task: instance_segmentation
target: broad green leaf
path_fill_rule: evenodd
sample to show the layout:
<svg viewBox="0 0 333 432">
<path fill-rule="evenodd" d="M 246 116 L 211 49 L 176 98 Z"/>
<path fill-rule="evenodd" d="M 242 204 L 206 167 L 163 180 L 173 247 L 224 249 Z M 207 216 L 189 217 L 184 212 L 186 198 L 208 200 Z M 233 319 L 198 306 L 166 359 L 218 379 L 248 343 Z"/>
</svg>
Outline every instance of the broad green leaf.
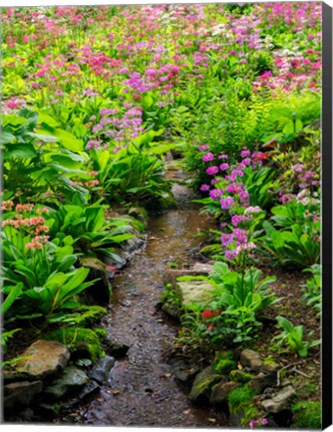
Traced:
<svg viewBox="0 0 333 432">
<path fill-rule="evenodd" d="M 37 152 L 35 150 L 34 146 L 31 144 L 11 144 L 7 146 L 7 149 L 4 153 L 4 159 L 9 159 L 7 158 L 13 157 L 21 159 L 29 159 L 33 158 L 37 156 Z"/>
</svg>

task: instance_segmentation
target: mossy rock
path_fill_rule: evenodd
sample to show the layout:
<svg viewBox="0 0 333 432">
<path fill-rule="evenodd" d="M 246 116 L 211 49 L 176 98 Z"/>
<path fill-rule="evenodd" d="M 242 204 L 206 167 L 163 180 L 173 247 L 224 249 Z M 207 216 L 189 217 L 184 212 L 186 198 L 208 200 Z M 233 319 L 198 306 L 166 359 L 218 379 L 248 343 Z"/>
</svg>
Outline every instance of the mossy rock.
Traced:
<svg viewBox="0 0 333 432">
<path fill-rule="evenodd" d="M 213 367 L 209 366 L 200 372 L 196 377 L 192 386 L 191 391 L 189 395 L 189 400 L 194 401 L 200 401 L 204 399 L 209 399 L 211 394 L 212 387 L 219 381 L 221 380 L 221 375 L 217 374 Z"/>
<path fill-rule="evenodd" d="M 254 375 L 244 372 L 240 370 L 236 369 L 237 370 L 232 370 L 229 375 L 231 380 L 237 382 L 242 383 L 244 384 L 248 382 L 253 378 L 254 378 Z"/>
<path fill-rule="evenodd" d="M 315 429 L 322 429 L 321 421 L 322 411 L 322 406 L 320 402 L 308 401 L 298 402 L 292 406 L 292 412 L 294 413 L 293 422 L 293 426 L 298 428 Z"/>
<path fill-rule="evenodd" d="M 69 327 L 53 331 L 43 336 L 45 340 L 55 340 L 60 342 L 67 346 L 71 353 L 71 358 L 75 360 L 79 358 L 85 358 L 89 357 L 92 361 L 94 363 L 101 357 L 105 355 L 101 341 L 104 337 L 104 331 L 101 337 L 93 329 Z"/>
</svg>

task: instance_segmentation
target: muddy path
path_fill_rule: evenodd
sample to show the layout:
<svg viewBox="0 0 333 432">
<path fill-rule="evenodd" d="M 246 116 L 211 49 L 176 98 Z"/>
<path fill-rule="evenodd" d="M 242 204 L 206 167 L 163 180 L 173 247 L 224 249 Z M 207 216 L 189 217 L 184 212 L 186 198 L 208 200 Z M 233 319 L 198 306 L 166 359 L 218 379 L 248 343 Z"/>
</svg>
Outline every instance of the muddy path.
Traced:
<svg viewBox="0 0 333 432">
<path fill-rule="evenodd" d="M 171 346 L 178 329 L 156 306 L 163 292 L 162 276 L 172 262 L 187 262 L 193 249 L 199 246 L 203 238 L 195 235 L 212 227 L 207 217 L 200 214 L 191 202 L 192 196 L 190 191 L 183 186 L 175 185 L 173 191 L 180 207 L 154 217 L 149 221 L 147 241 L 145 247 L 135 255 L 131 263 L 122 274 L 117 276 L 113 282 L 113 297 L 109 315 L 105 317 L 103 325 L 108 329 L 112 341 L 126 344 L 130 346 L 127 356 L 117 361 L 112 370 L 109 381 L 103 385 L 95 398 L 79 408 L 71 423 L 84 425 L 191 427 L 215 427 L 228 425 L 225 416 L 209 407 L 195 406 L 187 400 L 186 392 L 176 380 L 165 358 L 165 353 Z"/>
</svg>

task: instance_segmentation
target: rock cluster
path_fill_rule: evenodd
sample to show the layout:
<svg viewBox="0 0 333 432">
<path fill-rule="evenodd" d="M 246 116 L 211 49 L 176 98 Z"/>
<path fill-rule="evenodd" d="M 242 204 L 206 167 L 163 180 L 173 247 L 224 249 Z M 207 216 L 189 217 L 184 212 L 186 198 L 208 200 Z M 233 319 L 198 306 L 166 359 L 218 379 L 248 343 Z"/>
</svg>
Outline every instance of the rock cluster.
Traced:
<svg viewBox="0 0 333 432">
<path fill-rule="evenodd" d="M 41 413 L 51 415 L 57 414 L 60 408 L 65 405 L 71 406 L 99 388 L 101 384 L 109 381 L 112 368 L 115 363 L 115 358 L 110 356 L 101 357 L 90 371 L 86 366 L 91 366 L 91 361 L 87 358 L 77 362 L 80 366 L 75 365 L 70 358 L 70 353 L 65 345 L 55 341 L 39 340 L 25 350 L 22 355 L 23 359 L 17 365 L 14 371 L 4 372 L 4 391 L 3 404 L 6 415 L 9 419 L 12 414 L 18 417 L 19 413 L 23 411 L 22 420 L 25 415 L 27 421 L 34 419 L 35 413 Z"/>
</svg>

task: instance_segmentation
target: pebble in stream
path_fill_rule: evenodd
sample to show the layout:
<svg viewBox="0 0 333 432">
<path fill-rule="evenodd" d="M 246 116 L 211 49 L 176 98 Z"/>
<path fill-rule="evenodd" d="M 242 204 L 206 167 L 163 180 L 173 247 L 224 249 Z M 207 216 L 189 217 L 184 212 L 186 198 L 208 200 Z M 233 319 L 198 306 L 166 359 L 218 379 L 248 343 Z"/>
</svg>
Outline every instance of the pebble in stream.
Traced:
<svg viewBox="0 0 333 432">
<path fill-rule="evenodd" d="M 110 338 L 114 341 L 128 344 L 130 348 L 125 358 L 117 361 L 111 372 L 110 380 L 102 388 L 96 398 L 80 409 L 75 422 L 79 424 L 122 426 L 145 426 L 184 427 L 197 426 L 206 427 L 227 425 L 226 419 L 222 413 L 215 412 L 211 407 L 196 407 L 189 402 L 185 392 L 175 380 L 170 367 L 165 361 L 163 354 L 171 346 L 177 331 L 175 327 L 161 317 L 155 307 L 163 292 L 162 277 L 170 262 L 186 258 L 186 250 L 198 246 L 200 239 L 194 235 L 200 230 L 206 230 L 211 226 L 206 216 L 201 215 L 190 205 L 183 202 L 180 209 L 169 211 L 152 219 L 147 230 L 150 237 L 145 250 L 137 254 L 128 268 L 114 280 L 111 313 L 105 318 L 105 325 L 110 334 Z M 177 186 L 182 198 L 187 194 L 187 188 Z"/>
</svg>

